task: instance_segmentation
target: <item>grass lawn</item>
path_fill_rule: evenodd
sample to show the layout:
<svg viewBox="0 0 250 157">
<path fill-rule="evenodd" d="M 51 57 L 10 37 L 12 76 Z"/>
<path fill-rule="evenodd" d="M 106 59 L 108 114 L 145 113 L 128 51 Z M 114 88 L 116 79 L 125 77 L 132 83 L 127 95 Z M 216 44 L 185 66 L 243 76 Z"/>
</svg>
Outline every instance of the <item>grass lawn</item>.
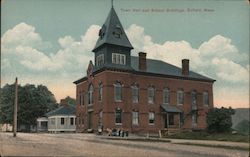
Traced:
<svg viewBox="0 0 250 157">
<path fill-rule="evenodd" d="M 170 135 L 166 136 L 166 138 L 184 139 L 204 140 L 209 140 L 224 141 L 241 142 L 245 142 L 249 143 L 249 135 L 238 134 L 224 133 L 215 133 L 211 134 L 206 132 L 183 132 L 178 134 Z"/>
</svg>

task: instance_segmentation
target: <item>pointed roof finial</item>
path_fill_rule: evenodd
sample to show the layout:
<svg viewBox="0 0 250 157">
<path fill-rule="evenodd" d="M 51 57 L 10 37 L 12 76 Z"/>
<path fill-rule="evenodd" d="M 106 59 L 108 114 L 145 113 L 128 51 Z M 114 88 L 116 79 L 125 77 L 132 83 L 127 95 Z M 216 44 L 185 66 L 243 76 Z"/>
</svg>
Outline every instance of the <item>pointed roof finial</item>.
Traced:
<svg viewBox="0 0 250 157">
<path fill-rule="evenodd" d="M 111 0 L 111 6 L 113 9 L 113 0 Z"/>
</svg>

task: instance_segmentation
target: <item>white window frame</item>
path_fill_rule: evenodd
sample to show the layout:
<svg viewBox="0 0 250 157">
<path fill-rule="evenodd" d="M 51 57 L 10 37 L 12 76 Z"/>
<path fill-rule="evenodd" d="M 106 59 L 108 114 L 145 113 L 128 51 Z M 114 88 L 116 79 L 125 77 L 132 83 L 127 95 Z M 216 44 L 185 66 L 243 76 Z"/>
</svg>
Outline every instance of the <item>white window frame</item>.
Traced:
<svg viewBox="0 0 250 157">
<path fill-rule="evenodd" d="M 183 105 L 184 103 L 184 91 L 182 90 L 178 90 L 177 93 L 177 105 Z M 182 100 L 179 99 L 180 97 L 181 99 Z M 181 101 L 183 102 L 180 102 Z"/>
<path fill-rule="evenodd" d="M 139 112 L 135 111 L 133 111 L 132 114 L 132 125 L 139 125 Z"/>
<path fill-rule="evenodd" d="M 112 62 L 113 64 L 117 64 L 126 65 L 126 55 L 117 53 L 112 53 Z"/>
<path fill-rule="evenodd" d="M 155 113 L 153 112 L 149 112 L 149 122 L 148 120 L 149 124 L 150 125 L 154 125 L 155 123 Z M 150 120 L 153 120 L 153 123 L 150 122 Z"/>
<path fill-rule="evenodd" d="M 163 91 L 163 104 L 169 104 L 170 102 L 170 92 L 169 88 L 164 88 Z M 165 99 L 167 96 L 167 100 Z"/>
<path fill-rule="evenodd" d="M 121 102 L 122 100 L 122 84 L 118 82 L 114 84 L 114 100 L 117 102 Z M 116 98 L 117 95 L 117 91 L 118 93 L 117 88 L 120 88 L 121 92 L 120 93 L 120 98 L 119 100 L 117 96 Z"/>
<path fill-rule="evenodd" d="M 133 86 L 131 87 L 132 91 L 131 95 L 132 93 L 132 102 L 134 103 L 138 103 L 139 101 L 139 90 L 138 86 L 134 85 L 136 86 Z"/>
<path fill-rule="evenodd" d="M 148 102 L 149 104 L 154 104 L 154 101 L 155 101 L 155 88 L 154 87 L 150 87 L 148 88 Z M 153 94 L 151 95 L 151 94 Z M 151 92 L 152 92 L 152 93 Z"/>
<path fill-rule="evenodd" d="M 97 56 L 96 59 L 96 65 L 99 66 L 103 65 L 104 63 L 104 54 L 101 54 Z"/>
<path fill-rule="evenodd" d="M 207 91 L 203 92 L 203 104 L 204 106 L 209 106 L 209 95 Z M 206 99 L 207 99 L 207 102 L 206 102 Z M 207 98 L 206 97 L 207 97 Z"/>
</svg>

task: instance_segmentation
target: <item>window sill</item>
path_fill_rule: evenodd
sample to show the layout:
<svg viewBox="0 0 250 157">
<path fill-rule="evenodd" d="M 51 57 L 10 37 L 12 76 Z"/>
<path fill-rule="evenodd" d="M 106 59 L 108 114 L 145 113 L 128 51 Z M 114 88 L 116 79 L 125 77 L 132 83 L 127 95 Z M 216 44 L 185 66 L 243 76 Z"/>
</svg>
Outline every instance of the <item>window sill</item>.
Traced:
<svg viewBox="0 0 250 157">
<path fill-rule="evenodd" d="M 154 126 L 156 124 L 152 123 L 149 123 L 150 126 Z"/>
<path fill-rule="evenodd" d="M 115 123 L 115 125 L 120 126 L 123 124 L 121 123 Z"/>
<path fill-rule="evenodd" d="M 122 100 L 115 100 L 115 102 L 122 102 Z"/>
<path fill-rule="evenodd" d="M 176 104 L 179 106 L 183 106 L 183 104 Z"/>
</svg>

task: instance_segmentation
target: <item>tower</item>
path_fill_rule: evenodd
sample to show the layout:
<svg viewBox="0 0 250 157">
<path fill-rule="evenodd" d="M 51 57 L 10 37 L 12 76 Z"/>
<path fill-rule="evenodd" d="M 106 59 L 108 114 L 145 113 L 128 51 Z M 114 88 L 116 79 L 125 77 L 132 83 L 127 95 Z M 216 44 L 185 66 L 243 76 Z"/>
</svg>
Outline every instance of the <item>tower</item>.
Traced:
<svg viewBox="0 0 250 157">
<path fill-rule="evenodd" d="M 93 50 L 92 50 L 95 54 L 95 70 L 97 70 L 104 67 L 109 68 L 116 68 L 128 70 L 131 69 L 131 51 L 133 48 L 130 42 L 116 13 L 112 5 L 111 9 L 107 18 L 105 22 L 99 32 L 99 37 Z"/>
</svg>

